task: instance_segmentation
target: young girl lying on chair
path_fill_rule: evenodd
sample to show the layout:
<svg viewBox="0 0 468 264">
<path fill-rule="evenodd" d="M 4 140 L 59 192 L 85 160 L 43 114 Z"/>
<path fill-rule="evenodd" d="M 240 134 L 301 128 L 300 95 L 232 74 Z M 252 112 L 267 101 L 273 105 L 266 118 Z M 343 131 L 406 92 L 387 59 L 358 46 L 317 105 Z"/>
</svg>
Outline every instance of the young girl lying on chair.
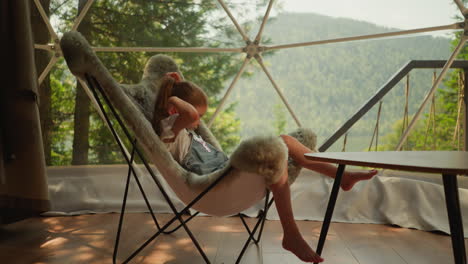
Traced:
<svg viewBox="0 0 468 264">
<path fill-rule="evenodd" d="M 167 146 L 174 159 L 183 167 L 189 171 L 199 174 L 209 173 L 224 167 L 228 161 L 227 156 L 206 142 L 192 131 L 198 126 L 200 119 L 206 112 L 208 102 L 206 94 L 201 89 L 191 82 L 183 81 L 177 73 L 168 73 L 162 83 L 156 100 L 153 126 L 156 132 Z M 300 233 L 294 219 L 291 203 L 287 166 L 279 180 L 268 186 L 273 195 L 283 230 L 282 247 L 290 251 L 303 261 L 308 262 L 323 262 L 322 258 L 311 249 Z M 287 147 L 290 160 L 303 167 L 323 174 L 334 179 L 337 170 L 336 166 L 326 163 L 310 161 L 304 157 L 305 153 L 314 152 L 302 144 L 294 137 L 287 135 L 280 135 Z M 346 191 L 351 189 L 356 182 L 372 178 L 378 172 L 375 170 L 360 172 L 345 172 L 342 179 L 341 188 Z"/>
</svg>

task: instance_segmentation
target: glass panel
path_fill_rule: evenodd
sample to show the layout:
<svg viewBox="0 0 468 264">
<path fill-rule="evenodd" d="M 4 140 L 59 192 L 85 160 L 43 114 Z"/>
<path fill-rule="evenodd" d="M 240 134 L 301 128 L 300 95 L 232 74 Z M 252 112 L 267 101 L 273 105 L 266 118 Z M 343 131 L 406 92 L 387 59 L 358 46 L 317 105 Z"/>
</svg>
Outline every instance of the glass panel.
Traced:
<svg viewBox="0 0 468 264">
<path fill-rule="evenodd" d="M 337 129 L 373 95 L 401 68 L 409 61 L 415 59 L 440 59 L 445 60 L 450 54 L 450 43 L 448 39 L 425 36 L 419 37 L 337 44 L 300 48 L 287 49 L 265 54 L 264 59 L 266 65 L 304 126 L 313 128 L 319 136 L 319 142 L 323 142 L 327 138 Z M 242 136 L 246 137 L 255 134 L 274 131 L 270 124 L 277 107 L 281 105 L 279 97 L 266 77 L 259 67 L 250 67 L 252 76 L 241 80 L 233 96 L 238 104 L 237 111 L 243 124 Z M 412 91 L 411 112 L 413 113 L 431 87 L 431 72 L 426 74 L 416 73 L 412 77 Z M 385 98 L 384 111 L 389 111 L 396 114 L 397 109 L 401 109 L 401 98 L 405 90 L 399 90 L 398 95 L 390 96 Z M 286 131 L 290 131 L 297 126 L 287 113 L 287 122 Z M 364 125 L 373 128 L 376 115 L 372 114 L 363 119 L 372 119 Z M 382 120 L 381 131 L 388 128 L 392 121 Z M 264 124 L 269 129 L 258 129 Z M 361 130 L 366 131 L 361 123 Z M 288 113 L 284 108 L 283 112 Z"/>
<path fill-rule="evenodd" d="M 284 49 L 262 54 L 266 66 L 300 120 L 304 126 L 312 127 L 323 141 L 401 67 L 408 61 L 414 59 L 447 59 L 450 54 L 449 32 L 373 40 Z M 254 40 L 270 1 L 265 0 L 249 1 L 244 0 L 220 1 L 202 0 L 187 1 L 95 0 L 78 28 L 95 47 L 174 47 L 243 48 L 245 44 L 221 3 L 229 10 L 249 38 Z M 336 38 L 450 24 L 460 20 L 452 18 L 459 13 L 454 5 L 446 1 L 435 1 L 429 5 L 425 1 L 419 0 L 408 3 L 404 1 L 339 0 L 331 2 L 311 0 L 292 0 L 288 1 L 275 1 L 265 28 L 261 45 L 271 46 Z M 224 118 L 217 118 L 213 127 L 218 127 L 220 138 L 230 125 L 237 128 L 221 140 L 234 139 L 226 147 L 233 150 L 239 140 L 239 135 L 243 138 L 254 134 L 288 132 L 297 126 L 257 62 L 253 62 L 234 89 Z M 167 54 L 175 58 L 187 78 L 208 90 L 213 108 L 207 113 L 211 114 L 239 68 L 245 55 L 234 52 L 201 53 L 187 52 L 172 52 Z M 97 52 L 100 58 L 119 82 L 128 83 L 139 83 L 145 62 L 157 52 Z M 78 9 L 83 8 L 87 1 L 52 0 L 50 4 L 51 23 L 59 36 L 71 29 L 78 15 Z M 63 60 L 59 60 L 52 74 L 52 92 L 74 101 L 76 91 L 71 76 L 67 71 Z M 54 155 L 70 155 L 73 136 L 73 115 L 56 110 L 55 124 L 68 124 L 59 128 L 69 136 L 56 136 L 57 149 Z M 90 163 L 99 163 L 98 152 L 108 153 L 112 151 L 98 151 L 98 146 L 112 144 L 103 139 L 109 134 L 103 134 L 98 138 L 90 138 Z M 428 88 L 426 76 L 419 78 L 414 76 L 415 87 L 416 98 L 420 98 Z M 386 100 L 383 108 L 397 111 L 393 101 L 400 101 L 401 94 Z M 106 130 L 95 115 L 91 120 L 91 131 Z M 366 116 L 360 126 L 373 129 L 373 121 L 365 122 Z M 384 121 L 380 128 L 387 129 L 389 125 Z M 239 133 L 239 119 L 243 126 Z M 70 102 L 67 107 L 74 107 L 74 103 Z M 412 110 L 417 103 L 411 102 Z M 62 160 L 72 160 L 68 156 Z"/>
</svg>

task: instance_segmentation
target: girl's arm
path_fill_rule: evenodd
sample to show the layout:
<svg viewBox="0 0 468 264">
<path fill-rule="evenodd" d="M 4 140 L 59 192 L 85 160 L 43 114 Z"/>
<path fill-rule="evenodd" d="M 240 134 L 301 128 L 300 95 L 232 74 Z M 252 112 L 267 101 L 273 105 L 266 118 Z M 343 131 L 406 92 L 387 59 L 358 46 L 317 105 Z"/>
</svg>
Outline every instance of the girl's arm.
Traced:
<svg viewBox="0 0 468 264">
<path fill-rule="evenodd" d="M 198 125 L 200 117 L 198 112 L 194 106 L 187 102 L 175 96 L 173 96 L 168 99 L 168 106 L 167 110 L 169 114 L 173 114 L 178 113 L 179 115 L 174 123 L 172 129 L 173 134 L 174 132 L 174 137 L 171 139 L 167 139 L 163 142 L 173 142 L 176 137 L 180 131 L 186 128 L 194 128 Z"/>
</svg>

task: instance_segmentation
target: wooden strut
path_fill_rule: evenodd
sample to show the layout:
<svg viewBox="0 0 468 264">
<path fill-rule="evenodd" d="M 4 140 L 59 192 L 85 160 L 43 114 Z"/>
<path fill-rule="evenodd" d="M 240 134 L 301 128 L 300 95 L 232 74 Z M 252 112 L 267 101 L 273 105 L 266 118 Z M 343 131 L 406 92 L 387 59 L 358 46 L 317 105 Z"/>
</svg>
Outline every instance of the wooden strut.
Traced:
<svg viewBox="0 0 468 264">
<path fill-rule="evenodd" d="M 380 101 L 377 115 L 376 123 L 372 137 L 370 143 L 368 150 L 369 151 L 371 151 L 372 146 L 375 138 L 375 151 L 379 150 L 378 149 L 378 142 L 379 126 L 381 114 L 382 105 L 383 101 Z"/>
<path fill-rule="evenodd" d="M 343 143 L 342 152 L 345 152 L 346 151 L 346 147 L 347 143 L 348 131 L 346 134 L 345 132 Z"/>
<path fill-rule="evenodd" d="M 462 124 L 461 126 L 462 120 L 462 110 L 464 106 L 464 96 L 465 84 L 464 71 L 460 71 L 458 75 L 458 88 L 459 86 L 458 93 L 457 114 L 456 123 L 455 127 L 452 141 L 453 141 L 454 146 L 456 146 L 457 150 L 460 150 L 461 144 L 461 134 L 462 136 L 461 130 Z"/>
<path fill-rule="evenodd" d="M 405 90 L 405 104 L 403 118 L 402 130 L 401 134 L 403 135 L 404 131 L 408 128 L 409 122 L 409 102 L 410 84 L 410 74 L 408 73 L 406 77 Z M 408 149 L 408 141 L 405 142 L 406 149 Z"/>
<path fill-rule="evenodd" d="M 424 143 L 423 148 L 427 150 L 427 142 L 430 126 L 432 124 L 433 139 L 432 144 L 432 150 L 434 150 L 437 148 L 436 139 L 435 134 L 436 136 L 436 114 L 435 101 L 436 99 L 434 94 L 431 99 L 431 103 L 429 117 L 427 121 L 426 128 Z M 437 73 L 434 69 L 432 81 L 433 86 L 437 78 Z"/>
</svg>

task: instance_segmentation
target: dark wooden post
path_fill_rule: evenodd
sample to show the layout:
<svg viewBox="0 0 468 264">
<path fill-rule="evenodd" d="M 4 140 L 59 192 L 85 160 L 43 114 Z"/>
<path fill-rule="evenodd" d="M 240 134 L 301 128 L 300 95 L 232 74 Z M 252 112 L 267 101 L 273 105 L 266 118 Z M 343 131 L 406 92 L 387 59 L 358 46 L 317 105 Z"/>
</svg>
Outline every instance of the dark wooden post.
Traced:
<svg viewBox="0 0 468 264">
<path fill-rule="evenodd" d="M 0 182 L 0 224 L 6 224 L 32 216 L 49 209 L 48 191 L 38 105 L 38 84 L 34 59 L 33 41 L 30 17 L 30 0 L 5 0 L 0 2 L 0 31 L 3 41 L 0 51 L 2 55 L 1 65 L 2 71 L 1 80 L 0 115 L 2 154 L 4 158 L 3 182 Z"/>
</svg>

